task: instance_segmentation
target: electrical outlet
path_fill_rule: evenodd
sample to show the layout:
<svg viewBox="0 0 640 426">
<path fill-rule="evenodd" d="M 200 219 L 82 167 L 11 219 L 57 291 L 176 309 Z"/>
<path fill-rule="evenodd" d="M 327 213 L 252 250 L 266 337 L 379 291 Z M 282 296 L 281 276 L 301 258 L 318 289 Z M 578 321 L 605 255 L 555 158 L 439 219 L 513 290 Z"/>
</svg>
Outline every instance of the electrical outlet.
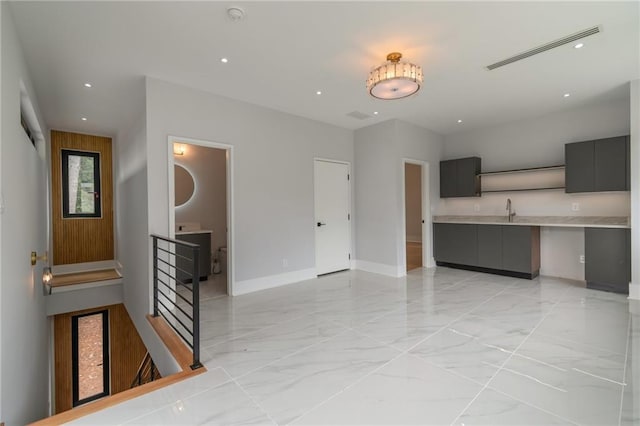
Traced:
<svg viewBox="0 0 640 426">
<path fill-rule="evenodd" d="M 571 207 L 572 211 L 580 211 L 580 204 L 576 202 L 575 202 L 573 203 L 572 203 Z"/>
<path fill-rule="evenodd" d="M 479 212 L 480 210 L 480 205 L 476 203 L 475 205 L 474 203 L 474 210 L 475 212 Z"/>
<path fill-rule="evenodd" d="M 586 263 L 585 262 L 585 255 L 580 255 L 579 258 L 579 262 L 582 264 Z"/>
<path fill-rule="evenodd" d="M 282 266 L 283 268 L 287 268 L 288 266 L 288 259 L 284 258 L 282 260 Z"/>
</svg>

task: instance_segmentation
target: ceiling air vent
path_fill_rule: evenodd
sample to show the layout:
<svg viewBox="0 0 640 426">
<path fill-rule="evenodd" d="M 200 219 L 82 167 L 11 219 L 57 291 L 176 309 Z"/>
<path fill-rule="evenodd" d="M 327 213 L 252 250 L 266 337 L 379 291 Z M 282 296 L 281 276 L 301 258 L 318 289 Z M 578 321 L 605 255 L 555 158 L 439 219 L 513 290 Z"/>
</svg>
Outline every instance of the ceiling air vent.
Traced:
<svg viewBox="0 0 640 426">
<path fill-rule="evenodd" d="M 601 32 L 600 26 L 595 26 L 590 28 L 540 46 L 521 53 L 487 66 L 487 70 L 492 70 L 541 53 L 575 41 Z"/>
<path fill-rule="evenodd" d="M 360 120 L 363 120 L 368 119 L 373 117 L 369 115 L 358 111 L 354 111 L 352 112 L 346 114 L 346 115 L 353 118 Z"/>
</svg>

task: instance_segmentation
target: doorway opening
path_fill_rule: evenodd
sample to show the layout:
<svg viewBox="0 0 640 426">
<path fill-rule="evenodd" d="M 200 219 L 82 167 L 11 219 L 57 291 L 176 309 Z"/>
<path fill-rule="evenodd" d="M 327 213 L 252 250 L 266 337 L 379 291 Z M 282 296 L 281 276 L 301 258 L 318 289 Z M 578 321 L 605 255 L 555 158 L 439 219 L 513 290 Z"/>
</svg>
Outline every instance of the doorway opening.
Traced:
<svg viewBox="0 0 640 426">
<path fill-rule="evenodd" d="M 232 288 L 233 279 L 232 222 L 232 175 L 231 170 L 232 146 L 212 142 L 169 136 L 169 237 L 200 245 L 200 301 L 233 293 Z"/>
<path fill-rule="evenodd" d="M 403 160 L 404 190 L 404 231 L 403 236 L 404 244 L 402 248 L 405 258 L 406 272 L 420 268 L 433 266 L 430 260 L 431 247 L 429 227 L 430 221 L 428 174 L 428 164 L 422 161 L 408 160 Z"/>
</svg>

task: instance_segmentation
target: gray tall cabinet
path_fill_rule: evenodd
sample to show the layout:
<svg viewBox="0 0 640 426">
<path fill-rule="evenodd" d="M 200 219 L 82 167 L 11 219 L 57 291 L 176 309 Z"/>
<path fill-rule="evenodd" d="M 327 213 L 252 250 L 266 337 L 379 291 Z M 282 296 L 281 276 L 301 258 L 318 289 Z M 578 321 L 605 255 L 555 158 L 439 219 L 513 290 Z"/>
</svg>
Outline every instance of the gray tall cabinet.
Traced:
<svg viewBox="0 0 640 426">
<path fill-rule="evenodd" d="M 620 293 L 628 293 L 628 286 L 631 279 L 631 256 L 630 229 L 608 228 L 585 228 L 585 278 L 588 288 L 610 291 Z"/>
</svg>

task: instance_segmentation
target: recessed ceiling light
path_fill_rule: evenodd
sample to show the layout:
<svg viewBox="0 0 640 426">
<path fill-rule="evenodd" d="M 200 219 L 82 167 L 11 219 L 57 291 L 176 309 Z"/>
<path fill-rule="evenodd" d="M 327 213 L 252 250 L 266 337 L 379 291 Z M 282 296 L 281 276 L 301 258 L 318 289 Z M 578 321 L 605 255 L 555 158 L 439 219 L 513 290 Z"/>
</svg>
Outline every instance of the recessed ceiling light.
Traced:
<svg viewBox="0 0 640 426">
<path fill-rule="evenodd" d="M 462 119 L 458 119 L 457 122 L 458 123 L 460 123 L 458 124 L 462 123 Z"/>
<path fill-rule="evenodd" d="M 87 121 L 87 118 L 86 117 L 82 117 L 81 120 L 83 121 Z"/>
<path fill-rule="evenodd" d="M 575 45 L 574 48 L 579 49 L 583 47 L 584 45 L 583 43 L 579 43 Z"/>
<path fill-rule="evenodd" d="M 318 95 L 321 95 L 323 93 L 320 91 L 316 91 L 317 96 Z"/>
<path fill-rule="evenodd" d="M 87 82 L 88 83 L 84 83 L 84 87 L 89 88 L 93 87 L 92 86 L 92 84 Z"/>
<path fill-rule="evenodd" d="M 223 63 L 228 63 L 228 58 L 224 57 L 219 60 Z"/>
<path fill-rule="evenodd" d="M 562 96 L 566 98 L 567 98 L 571 96 L 571 94 L 570 93 L 566 93 Z"/>
<path fill-rule="evenodd" d="M 374 115 L 378 115 L 379 114 L 378 111 L 374 111 L 373 113 Z"/>
</svg>

